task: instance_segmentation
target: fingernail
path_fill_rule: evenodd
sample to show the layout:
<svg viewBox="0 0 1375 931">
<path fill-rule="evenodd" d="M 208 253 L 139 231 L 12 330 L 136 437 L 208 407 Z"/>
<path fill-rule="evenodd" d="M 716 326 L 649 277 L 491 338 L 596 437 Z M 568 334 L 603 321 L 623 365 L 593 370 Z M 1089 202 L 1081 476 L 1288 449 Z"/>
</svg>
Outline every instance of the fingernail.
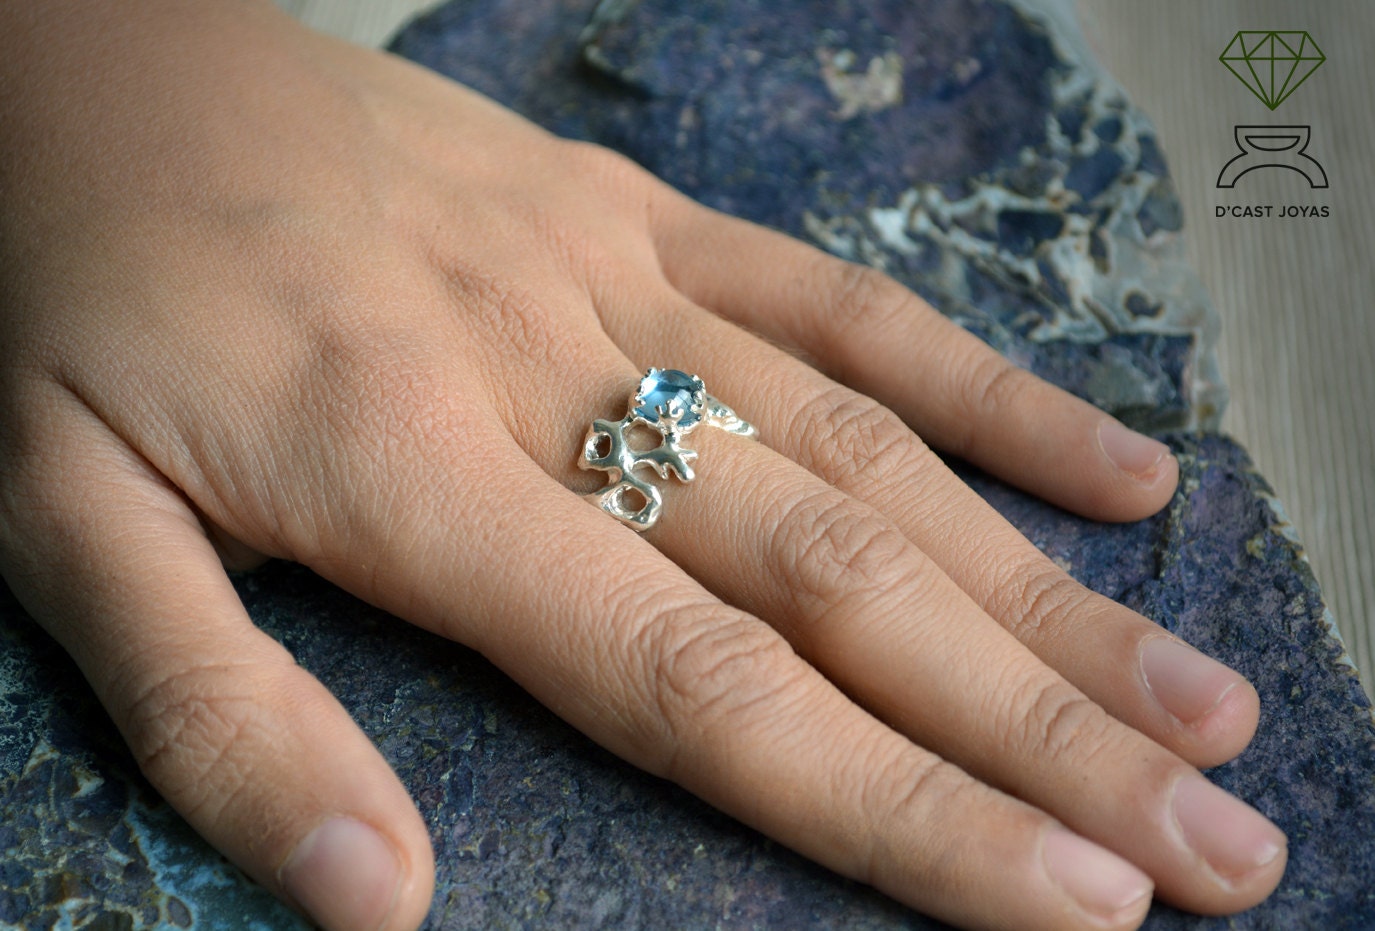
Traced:
<svg viewBox="0 0 1375 931">
<path fill-rule="evenodd" d="M 1140 654 L 1141 670 L 1149 691 L 1168 712 L 1184 724 L 1190 724 L 1205 716 L 1218 705 L 1229 691 L 1243 680 L 1236 672 L 1180 641 L 1168 637 L 1152 636 L 1142 644 Z"/>
<path fill-rule="evenodd" d="M 1152 882 L 1144 873 L 1122 858 L 1062 828 L 1054 828 L 1046 834 L 1043 843 L 1043 857 L 1049 875 L 1057 885 L 1091 915 L 1107 918 L 1116 916 L 1141 902 L 1152 890 Z"/>
<path fill-rule="evenodd" d="M 279 870 L 278 878 L 286 892 L 320 925 L 330 931 L 375 931 L 385 925 L 394 907 L 401 883 L 401 862 L 393 846 L 371 827 L 353 819 L 340 817 L 326 821 L 301 840 Z"/>
<path fill-rule="evenodd" d="M 1224 879 L 1240 878 L 1274 861 L 1286 847 L 1286 837 L 1272 823 L 1243 802 L 1199 776 L 1189 775 L 1179 779 L 1174 788 L 1173 809 L 1176 820 L 1188 844 Z"/>
<path fill-rule="evenodd" d="M 1140 479 L 1150 478 L 1159 466 L 1170 453 L 1169 446 L 1129 429 L 1114 419 L 1106 418 L 1100 422 L 1098 433 L 1099 444 L 1108 459 L 1117 467 Z"/>
</svg>

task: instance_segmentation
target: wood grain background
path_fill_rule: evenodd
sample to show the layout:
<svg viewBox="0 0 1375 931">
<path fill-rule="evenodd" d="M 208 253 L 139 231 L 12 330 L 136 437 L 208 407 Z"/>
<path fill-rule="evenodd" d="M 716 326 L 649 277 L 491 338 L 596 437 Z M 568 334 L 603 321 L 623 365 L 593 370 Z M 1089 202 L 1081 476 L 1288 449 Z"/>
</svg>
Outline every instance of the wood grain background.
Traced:
<svg viewBox="0 0 1375 931">
<path fill-rule="evenodd" d="M 1307 552 L 1368 691 L 1375 668 L 1375 346 L 1375 163 L 1375 3 L 1365 0 L 1077 0 L 1080 15 L 1094 51 L 1156 124 L 1183 203 L 1189 252 L 1224 320 L 1220 356 L 1232 399 L 1223 427 L 1249 449 L 1263 474 L 1273 483 Z M 1329 60 L 1272 114 L 1217 60 L 1235 31 L 1305 28 Z M 1270 170 L 1247 174 L 1230 193 L 1214 187 L 1221 167 L 1236 152 L 1231 129 L 1236 124 L 1310 124 L 1309 151 L 1326 169 L 1331 187 L 1315 192 L 1294 172 Z M 316 28 L 366 44 L 381 45 L 406 19 L 433 4 L 416 0 L 277 0 L 283 8 Z M 1330 217 L 1320 219 L 1218 219 L 1215 205 L 1238 204 L 1328 205 Z"/>
<path fill-rule="evenodd" d="M 1078 0 L 1082 19 L 1094 50 L 1157 125 L 1185 210 L 1187 248 L 1222 317 L 1221 363 L 1232 397 L 1223 426 L 1248 448 L 1288 511 L 1369 692 L 1375 670 L 1375 307 L 1375 4 L 1365 0 L 1157 0 L 1147 3 L 1112 0 Z M 1241 29 L 1304 29 L 1329 59 L 1273 114 L 1217 60 L 1235 32 Z M 1242 176 L 1233 194 L 1214 187 L 1222 165 L 1236 153 L 1231 127 L 1238 124 L 1311 125 L 1309 151 L 1328 173 L 1329 190 L 1312 190 L 1296 172 L 1268 169 Z M 1329 205 L 1330 217 L 1316 220 L 1217 219 L 1214 205 L 1240 203 Z"/>
</svg>

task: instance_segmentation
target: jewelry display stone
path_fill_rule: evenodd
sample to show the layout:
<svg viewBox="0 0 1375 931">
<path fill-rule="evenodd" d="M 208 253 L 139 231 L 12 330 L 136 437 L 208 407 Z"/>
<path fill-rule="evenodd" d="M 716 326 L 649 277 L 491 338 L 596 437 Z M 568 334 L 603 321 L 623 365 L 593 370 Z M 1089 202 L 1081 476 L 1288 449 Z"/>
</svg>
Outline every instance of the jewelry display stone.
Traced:
<svg viewBox="0 0 1375 931">
<path fill-rule="evenodd" d="M 1106 525 L 1080 519 L 952 461 L 959 475 L 1081 583 L 1134 609 L 1250 678 L 1261 695 L 1261 725 L 1249 750 L 1207 776 L 1272 818 L 1289 837 L 1290 864 L 1277 892 L 1241 916 L 1201 917 L 1154 905 L 1147 929 L 1375 928 L 1375 723 L 1304 556 L 1270 489 L 1237 445 L 1213 431 L 1225 397 L 1212 349 L 1217 323 L 1205 293 L 1182 257 L 1180 208 L 1151 123 L 1089 58 L 1064 4 L 977 0 L 802 0 L 781 4 L 711 0 L 457 0 L 420 18 L 394 40 L 395 51 L 459 79 L 563 135 L 595 140 L 626 153 L 697 199 L 885 270 L 1018 363 L 1168 442 L 1180 462 L 1180 490 L 1162 513 L 1134 524 Z M 298 567 L 277 562 L 234 581 L 250 615 L 332 690 L 396 769 L 429 825 L 439 876 L 427 929 L 712 928 L 930 929 L 943 925 L 792 854 L 683 791 L 614 758 L 542 707 L 476 653 L 396 621 Z M 215 853 L 150 789 L 75 667 L 0 588 L 0 925 L 32 927 L 306 928 L 306 924 Z M 666 372 L 650 393 L 679 398 L 683 388 Z"/>
</svg>

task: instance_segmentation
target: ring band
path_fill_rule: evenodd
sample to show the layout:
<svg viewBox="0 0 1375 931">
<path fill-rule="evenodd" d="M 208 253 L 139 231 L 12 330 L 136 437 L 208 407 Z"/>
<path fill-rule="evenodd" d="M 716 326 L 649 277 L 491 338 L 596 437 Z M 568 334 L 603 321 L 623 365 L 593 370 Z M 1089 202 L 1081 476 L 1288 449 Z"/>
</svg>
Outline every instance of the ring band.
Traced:
<svg viewBox="0 0 1375 931">
<path fill-rule="evenodd" d="M 608 486 L 585 496 L 599 508 L 640 533 L 654 525 L 662 509 L 662 495 L 658 487 L 635 473 L 637 467 L 648 466 L 666 480 L 671 471 L 683 482 L 692 481 L 695 474 L 690 463 L 698 457 L 695 450 L 681 446 L 681 439 L 702 423 L 748 439 L 757 439 L 757 430 L 720 401 L 707 394 L 701 378 L 677 370 L 650 368 L 640 381 L 624 417 L 618 421 L 595 419 L 588 431 L 578 461 L 580 468 L 608 472 Z M 628 433 L 637 426 L 653 429 L 662 438 L 656 447 L 643 451 L 633 448 Z M 627 500 L 627 493 L 639 494 L 644 503 L 635 509 Z"/>
</svg>

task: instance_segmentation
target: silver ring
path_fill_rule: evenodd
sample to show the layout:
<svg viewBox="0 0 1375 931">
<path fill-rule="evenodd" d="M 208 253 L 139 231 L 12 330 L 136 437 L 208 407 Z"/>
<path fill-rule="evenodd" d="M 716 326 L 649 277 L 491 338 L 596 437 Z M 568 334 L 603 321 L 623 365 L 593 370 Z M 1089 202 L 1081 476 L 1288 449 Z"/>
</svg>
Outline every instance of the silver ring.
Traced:
<svg viewBox="0 0 1375 931">
<path fill-rule="evenodd" d="M 703 423 L 749 439 L 757 439 L 757 430 L 735 414 L 733 410 L 707 393 L 701 378 L 677 370 L 650 368 L 640 381 L 624 417 L 618 421 L 595 419 L 588 431 L 578 461 L 579 468 L 607 471 L 609 485 L 584 497 L 631 528 L 641 532 L 653 526 L 662 510 L 662 495 L 658 487 L 635 473 L 636 468 L 646 465 L 665 480 L 672 471 L 683 483 L 694 480 L 692 461 L 698 456 L 695 450 L 681 446 L 681 439 Z M 634 449 L 629 432 L 637 426 L 656 431 L 660 438 L 658 445 L 647 450 Z M 636 509 L 627 500 L 627 494 L 637 494 L 644 502 Z"/>
</svg>

